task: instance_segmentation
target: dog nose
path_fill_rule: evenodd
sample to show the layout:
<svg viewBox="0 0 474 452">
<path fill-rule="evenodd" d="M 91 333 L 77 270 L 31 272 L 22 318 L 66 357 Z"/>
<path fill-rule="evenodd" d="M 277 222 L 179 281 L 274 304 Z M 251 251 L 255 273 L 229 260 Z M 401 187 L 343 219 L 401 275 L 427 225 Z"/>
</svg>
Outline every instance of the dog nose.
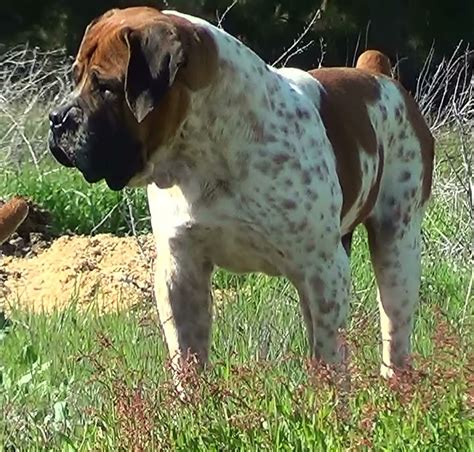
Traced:
<svg viewBox="0 0 474 452">
<path fill-rule="evenodd" d="M 71 126 L 78 118 L 78 109 L 74 107 L 74 105 L 70 103 L 55 109 L 50 112 L 49 117 L 52 128 L 53 127 L 59 128 L 60 127 L 67 127 Z"/>
<path fill-rule="evenodd" d="M 56 110 L 56 109 L 49 113 L 49 119 L 52 125 L 55 126 L 59 125 L 62 121 L 62 116 L 60 110 Z"/>
</svg>

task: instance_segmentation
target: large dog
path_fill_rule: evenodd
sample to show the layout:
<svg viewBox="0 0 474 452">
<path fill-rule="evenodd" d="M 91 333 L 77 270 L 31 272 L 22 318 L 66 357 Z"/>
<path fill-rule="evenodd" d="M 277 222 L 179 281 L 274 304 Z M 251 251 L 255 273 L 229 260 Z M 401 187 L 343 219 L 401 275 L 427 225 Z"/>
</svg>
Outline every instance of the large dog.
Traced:
<svg viewBox="0 0 474 452">
<path fill-rule="evenodd" d="M 419 295 L 420 275 L 420 231 L 424 208 L 430 194 L 434 153 L 432 136 L 413 99 L 392 78 L 363 69 L 333 68 L 306 72 L 295 69 L 273 69 L 237 39 L 203 20 L 175 12 L 140 7 L 109 11 L 88 26 L 73 67 L 75 89 L 67 103 L 51 113 L 50 150 L 61 164 L 79 169 L 90 183 L 104 179 L 114 191 L 127 186 L 148 186 L 148 199 L 158 251 L 155 280 L 156 300 L 169 352 L 177 366 L 192 355 L 202 365 L 208 358 L 212 311 L 209 282 L 215 265 L 237 272 L 258 272 L 286 276 L 297 288 L 313 356 L 329 363 L 339 363 L 345 357 L 337 339 L 338 329 L 344 327 L 350 286 L 349 254 L 351 233 L 358 224 L 366 225 L 379 292 L 383 347 L 381 373 L 387 377 L 404 364 L 410 349 L 410 336 Z"/>
</svg>

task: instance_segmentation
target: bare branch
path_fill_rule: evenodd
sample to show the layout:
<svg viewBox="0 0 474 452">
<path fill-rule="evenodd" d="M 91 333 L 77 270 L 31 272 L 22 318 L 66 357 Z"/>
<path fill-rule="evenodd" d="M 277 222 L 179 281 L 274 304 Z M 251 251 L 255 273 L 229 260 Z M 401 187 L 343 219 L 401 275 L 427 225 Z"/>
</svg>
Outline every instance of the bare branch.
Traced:
<svg viewBox="0 0 474 452">
<path fill-rule="evenodd" d="M 320 50 L 320 55 L 321 55 L 318 61 L 318 68 L 321 68 L 323 64 L 324 60 L 325 57 L 327 52 L 326 53 L 327 46 L 323 38 L 321 36 L 319 40 Z"/>
<path fill-rule="evenodd" d="M 226 9 L 222 15 L 223 16 L 219 16 L 219 12 L 217 11 L 216 10 L 217 26 L 222 29 L 223 29 L 222 23 L 227 15 L 238 2 L 238 0 L 234 0 Z"/>
<path fill-rule="evenodd" d="M 310 41 L 304 45 L 295 49 L 295 51 L 288 55 L 284 62 L 283 62 L 282 66 L 285 67 L 288 63 L 290 59 L 297 55 L 304 53 L 304 51 L 310 47 L 315 43 L 312 40 Z"/>
<path fill-rule="evenodd" d="M 292 45 L 277 58 L 272 64 L 272 66 L 276 66 L 278 64 L 283 60 L 288 61 L 288 56 L 294 55 L 295 50 L 314 25 L 316 21 L 321 19 L 323 10 L 322 8 L 319 8 L 313 16 L 309 23 L 306 26 L 302 32 L 295 40 Z"/>
<path fill-rule="evenodd" d="M 472 52 L 467 46 L 464 52 L 462 40 L 458 45 L 449 59 L 445 58 L 433 69 L 434 45 L 430 50 L 417 81 L 415 96 L 422 112 L 427 119 L 433 131 L 437 131 L 446 126 L 454 125 L 461 118 L 463 122 L 470 121 L 474 118 L 474 85 L 472 81 L 472 72 L 469 61 Z"/>
<path fill-rule="evenodd" d="M 27 160 L 34 163 L 40 177 L 39 164 L 47 153 L 46 137 L 47 123 L 46 113 L 53 103 L 58 103 L 69 91 L 68 81 L 69 77 L 69 62 L 64 49 L 43 52 L 38 49 L 23 45 L 3 50 L 0 54 L 0 146 L 2 150 L 0 162 L 0 171 L 8 165 L 10 169 L 15 163 L 20 167 L 22 163 Z"/>
</svg>

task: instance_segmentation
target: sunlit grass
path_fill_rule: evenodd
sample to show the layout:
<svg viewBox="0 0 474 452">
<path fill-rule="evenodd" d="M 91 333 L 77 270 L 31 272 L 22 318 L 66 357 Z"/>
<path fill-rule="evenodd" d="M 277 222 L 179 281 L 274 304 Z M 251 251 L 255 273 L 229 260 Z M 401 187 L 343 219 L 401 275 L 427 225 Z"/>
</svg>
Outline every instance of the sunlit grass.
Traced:
<svg viewBox="0 0 474 452">
<path fill-rule="evenodd" d="M 47 315 L 14 311 L 0 323 L 0 444 L 7 450 L 338 450 L 472 450 L 473 415 L 472 384 L 472 330 L 473 310 L 469 292 L 471 268 L 467 223 L 469 219 L 461 192 L 445 193 L 453 180 L 448 168 L 440 166 L 433 198 L 425 221 L 421 301 L 414 337 L 414 370 L 401 382 L 384 383 L 378 376 L 380 342 L 375 288 L 363 229 L 356 232 L 352 262 L 353 284 L 348 340 L 351 351 L 352 386 L 348 393 L 321 368 L 312 366 L 306 359 L 307 346 L 296 294 L 287 281 L 258 275 L 236 276 L 219 270 L 214 277 L 214 287 L 225 299 L 216 305 L 210 367 L 196 383 L 191 402 L 180 403 L 170 384 L 166 352 L 154 310 L 148 306 L 129 311 L 101 315 L 92 301 L 88 311 L 80 310 L 73 303 L 66 310 Z M 19 173 L 9 171 L 0 182 L 0 195 L 25 194 L 53 213 L 55 231 L 128 233 L 130 229 L 129 208 L 123 193 L 113 193 L 103 184 L 89 186 L 77 172 L 64 169 L 42 170 L 27 168 Z M 144 192 L 127 193 L 139 230 L 149 229 Z"/>
</svg>

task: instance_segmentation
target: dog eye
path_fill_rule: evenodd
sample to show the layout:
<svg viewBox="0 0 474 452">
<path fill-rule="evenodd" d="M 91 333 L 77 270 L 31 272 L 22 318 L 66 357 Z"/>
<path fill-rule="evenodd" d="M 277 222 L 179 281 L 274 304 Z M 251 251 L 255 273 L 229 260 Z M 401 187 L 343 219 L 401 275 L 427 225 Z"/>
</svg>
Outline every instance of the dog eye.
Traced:
<svg viewBox="0 0 474 452">
<path fill-rule="evenodd" d="M 105 96 L 109 96 L 115 93 L 113 93 L 113 92 L 107 85 L 99 84 L 99 91 Z"/>
<path fill-rule="evenodd" d="M 119 93 L 120 91 L 120 85 L 117 81 L 108 79 L 104 79 L 99 77 L 96 74 L 96 77 L 94 81 L 94 83 L 97 88 L 99 92 L 105 96 L 115 95 Z"/>
</svg>

